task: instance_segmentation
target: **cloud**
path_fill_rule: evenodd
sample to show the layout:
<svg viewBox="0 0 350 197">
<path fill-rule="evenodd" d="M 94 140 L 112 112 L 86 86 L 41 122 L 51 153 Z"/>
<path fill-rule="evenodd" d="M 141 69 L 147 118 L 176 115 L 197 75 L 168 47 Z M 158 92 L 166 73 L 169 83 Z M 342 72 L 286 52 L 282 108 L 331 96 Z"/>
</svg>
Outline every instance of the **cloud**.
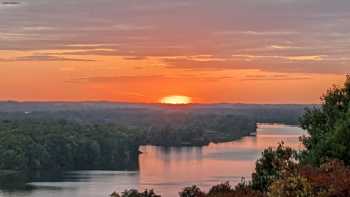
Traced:
<svg viewBox="0 0 350 197">
<path fill-rule="evenodd" d="M 145 56 L 125 56 L 124 59 L 127 60 L 145 60 L 148 58 Z"/>
<path fill-rule="evenodd" d="M 20 42 L 25 40 L 38 38 L 41 35 L 37 34 L 30 33 L 12 32 L 14 33 L 8 32 L 0 32 L 0 40 L 4 41 L 4 42 L 8 41 L 13 42 Z"/>
<path fill-rule="evenodd" d="M 240 35 L 257 36 L 263 36 L 261 37 L 268 36 L 282 36 L 295 35 L 299 34 L 299 32 L 289 31 L 253 31 L 247 30 L 249 31 L 222 31 L 214 32 L 214 35 L 222 35 L 227 36 Z"/>
<path fill-rule="evenodd" d="M 30 31 L 28 32 L 35 31 L 33 32 L 38 31 L 51 31 L 56 29 L 55 27 L 49 26 L 25 26 L 21 28 L 25 31 Z"/>
<path fill-rule="evenodd" d="M 137 31 L 148 30 L 153 28 L 153 26 L 142 26 L 138 25 L 122 24 L 118 24 L 113 26 L 110 28 L 115 29 L 121 31 Z"/>
<path fill-rule="evenodd" d="M 102 83 L 106 83 L 121 82 L 129 82 L 142 81 L 146 80 L 148 81 L 157 79 L 162 78 L 164 78 L 164 76 L 160 75 L 156 75 L 140 76 L 134 75 L 136 76 L 130 75 L 127 76 L 98 76 L 84 77 L 70 80 L 72 81 L 79 82 Z"/>
<path fill-rule="evenodd" d="M 243 65 L 240 61 L 233 61 L 235 60 L 227 61 L 217 61 L 213 60 L 207 61 L 202 61 L 187 59 L 183 58 L 171 59 L 167 58 L 163 60 L 165 64 L 166 64 L 168 68 L 178 69 L 199 70 L 217 70 L 238 69 L 243 69 L 247 68 L 247 64 Z"/>
<path fill-rule="evenodd" d="M 303 49 L 303 47 L 292 46 L 284 45 L 271 45 L 270 48 L 273 49 L 283 50 L 296 49 Z"/>
<path fill-rule="evenodd" d="M 288 56 L 268 55 L 251 55 L 239 54 L 237 55 L 232 55 L 232 57 L 236 57 L 243 58 L 246 60 L 259 59 L 279 59 L 295 61 L 320 61 L 324 60 L 324 58 L 328 56 L 324 55 L 308 55 L 292 56 Z"/>
<path fill-rule="evenodd" d="M 140 4 L 138 3 L 132 6 L 132 9 L 138 11 L 160 11 L 176 9 L 186 8 L 192 5 L 190 1 L 176 0 L 178 1 L 148 1 L 147 4 Z"/>
<path fill-rule="evenodd" d="M 173 76 L 157 75 L 123 75 L 119 76 L 93 76 L 77 78 L 74 78 L 65 82 L 70 83 L 144 83 L 145 81 L 149 82 L 160 81 L 184 81 L 189 80 L 187 81 L 204 82 L 217 82 L 223 80 L 233 78 L 230 76 L 208 76 L 186 75 L 177 75 Z"/>
<path fill-rule="evenodd" d="M 74 58 L 69 58 L 56 56 L 40 55 L 33 55 L 31 56 L 23 56 L 14 58 L 4 59 L 0 59 L 0 61 L 10 62 L 12 61 L 16 62 L 17 61 L 80 61 L 84 62 L 95 61 L 95 60 L 84 59 Z"/>
<path fill-rule="evenodd" d="M 293 76 L 288 75 L 284 75 L 278 74 L 276 75 L 250 75 L 244 76 L 246 77 L 240 80 L 245 81 L 288 81 L 303 80 L 307 80 L 311 79 L 311 77 L 305 76 L 297 76 L 291 75 Z"/>
<path fill-rule="evenodd" d="M 7 6 L 17 6 L 21 4 L 21 2 L 13 1 L 5 1 L 0 3 L 2 4 L 0 5 Z"/>
<path fill-rule="evenodd" d="M 59 50 L 55 50 L 47 52 L 42 52 L 43 54 L 50 55 L 70 55 L 89 56 L 118 56 L 126 54 L 114 49 L 106 48 L 101 48 L 105 46 L 103 46 L 96 48 L 92 47 L 94 45 L 87 45 L 87 47 L 74 47 L 75 49 Z M 81 49 L 76 49 L 77 48 L 83 48 Z M 88 48 L 90 48 L 91 46 L 91 49 Z"/>
</svg>

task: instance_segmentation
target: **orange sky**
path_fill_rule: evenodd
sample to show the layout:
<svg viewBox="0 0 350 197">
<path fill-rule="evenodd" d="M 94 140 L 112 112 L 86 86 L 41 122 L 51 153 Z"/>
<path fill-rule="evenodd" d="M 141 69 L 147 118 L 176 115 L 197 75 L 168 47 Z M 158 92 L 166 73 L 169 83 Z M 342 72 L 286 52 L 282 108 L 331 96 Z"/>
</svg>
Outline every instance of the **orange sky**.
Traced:
<svg viewBox="0 0 350 197">
<path fill-rule="evenodd" d="M 238 103 L 317 103 L 322 93 L 333 84 L 340 84 L 344 81 L 346 72 L 350 72 L 350 14 L 350 2 L 341 0 L 330 1 L 261 1 L 257 0 L 217 1 L 186 1 L 154 0 L 143 2 L 103 0 L 99 1 L 88 0 L 64 1 L 42 0 L 33 1 L 24 0 L 14 4 L 0 4 L 0 100 L 56 100 L 73 101 L 102 100 L 136 102 L 157 102 L 163 97 L 169 95 L 184 95 L 192 97 L 194 102 L 217 103 L 227 102 Z"/>
</svg>

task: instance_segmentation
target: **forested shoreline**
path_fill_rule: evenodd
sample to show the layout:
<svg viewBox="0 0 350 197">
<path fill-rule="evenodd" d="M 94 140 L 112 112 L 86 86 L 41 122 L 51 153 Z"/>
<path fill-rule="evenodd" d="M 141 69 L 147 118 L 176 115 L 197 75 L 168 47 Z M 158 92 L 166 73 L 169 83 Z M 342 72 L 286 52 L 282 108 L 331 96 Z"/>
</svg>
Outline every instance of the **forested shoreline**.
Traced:
<svg viewBox="0 0 350 197">
<path fill-rule="evenodd" d="M 3 120 L 0 124 L 0 158 L 2 158 L 0 162 L 0 169 L 28 171 L 43 170 L 77 170 L 100 169 L 137 169 L 138 150 L 141 135 L 138 131 L 123 128 L 119 128 L 113 125 L 100 125 L 96 124 L 90 125 L 84 125 L 63 120 L 34 120 L 27 119 L 23 120 Z"/>
</svg>

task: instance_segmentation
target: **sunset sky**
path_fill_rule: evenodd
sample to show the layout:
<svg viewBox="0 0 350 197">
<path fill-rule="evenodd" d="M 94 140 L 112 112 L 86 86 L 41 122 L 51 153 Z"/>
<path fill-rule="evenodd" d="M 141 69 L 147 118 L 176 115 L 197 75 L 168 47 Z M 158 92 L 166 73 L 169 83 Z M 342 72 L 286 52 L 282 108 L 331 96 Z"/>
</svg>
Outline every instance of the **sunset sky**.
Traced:
<svg viewBox="0 0 350 197">
<path fill-rule="evenodd" d="M 0 100 L 81 101 L 100 100 L 134 102 L 159 102 L 161 98 L 170 95 L 183 95 L 192 97 L 193 102 L 210 103 L 318 103 L 321 94 L 334 84 L 341 84 L 345 79 L 344 75 L 350 71 L 350 0 L 344 0 L 104 0 L 34 0 L 4 1 L 0 0 Z"/>
</svg>

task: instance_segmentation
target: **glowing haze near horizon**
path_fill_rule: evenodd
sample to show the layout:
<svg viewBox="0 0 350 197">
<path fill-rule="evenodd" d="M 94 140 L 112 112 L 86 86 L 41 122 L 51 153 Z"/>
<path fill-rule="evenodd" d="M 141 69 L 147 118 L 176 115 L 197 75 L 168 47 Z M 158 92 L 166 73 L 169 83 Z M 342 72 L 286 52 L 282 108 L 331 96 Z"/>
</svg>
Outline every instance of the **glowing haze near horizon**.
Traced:
<svg viewBox="0 0 350 197">
<path fill-rule="evenodd" d="M 215 103 L 220 102 L 265 103 L 317 103 L 321 94 L 333 84 L 341 84 L 345 73 L 350 71 L 350 0 L 236 0 L 232 1 L 192 0 L 122 0 L 32 0 L 0 1 L 0 100 L 31 100 L 50 101 L 54 100 L 75 101 L 102 100 L 136 102 L 157 102 L 162 98 L 169 95 L 184 95 L 192 98 L 193 102 Z"/>
</svg>

